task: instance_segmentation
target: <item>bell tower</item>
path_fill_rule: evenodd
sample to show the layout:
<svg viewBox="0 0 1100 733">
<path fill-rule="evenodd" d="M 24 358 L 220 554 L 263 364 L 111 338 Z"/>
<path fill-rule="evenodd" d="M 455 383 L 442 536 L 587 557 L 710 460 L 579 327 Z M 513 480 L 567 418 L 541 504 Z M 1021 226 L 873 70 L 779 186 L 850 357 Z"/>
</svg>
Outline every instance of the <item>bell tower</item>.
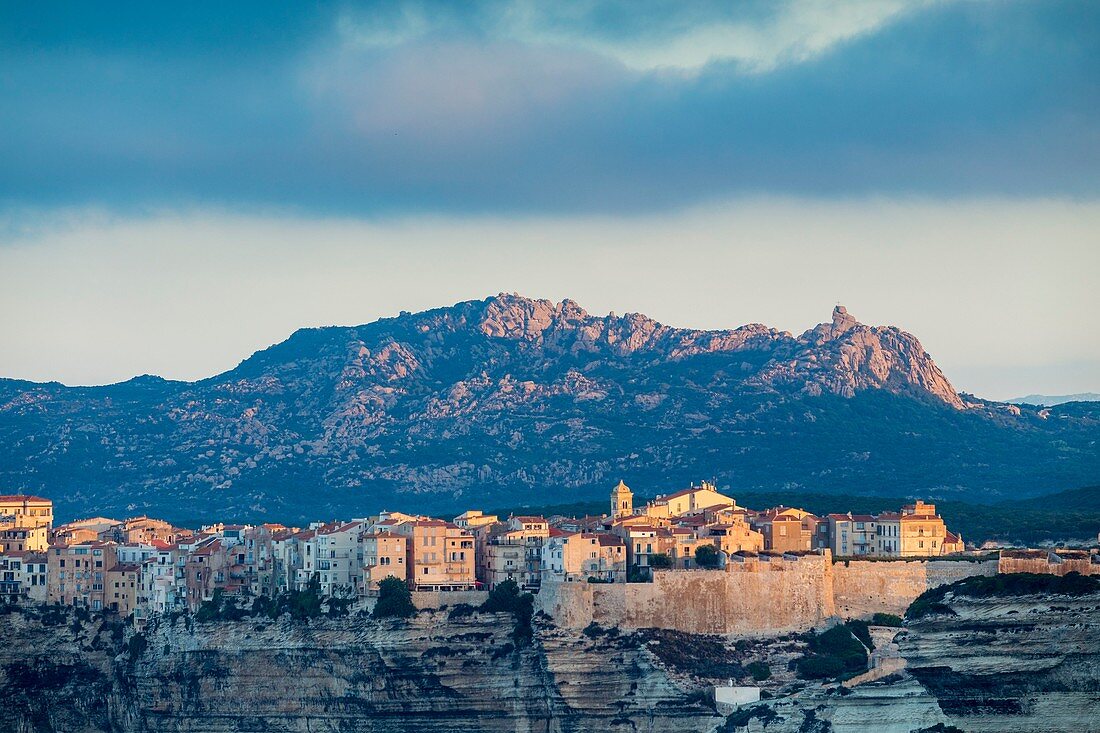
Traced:
<svg viewBox="0 0 1100 733">
<path fill-rule="evenodd" d="M 633 514 L 633 493 L 621 479 L 618 484 L 611 490 L 611 517 L 616 518 Z"/>
</svg>

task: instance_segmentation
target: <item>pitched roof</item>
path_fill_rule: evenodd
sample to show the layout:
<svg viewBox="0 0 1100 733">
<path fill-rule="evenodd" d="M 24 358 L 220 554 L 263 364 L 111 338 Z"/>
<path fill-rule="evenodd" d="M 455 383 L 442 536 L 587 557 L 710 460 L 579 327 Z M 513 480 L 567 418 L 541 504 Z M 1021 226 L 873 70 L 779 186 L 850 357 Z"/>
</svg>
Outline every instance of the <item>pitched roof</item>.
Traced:
<svg viewBox="0 0 1100 733">
<path fill-rule="evenodd" d="M 30 503 L 52 503 L 52 500 L 34 495 L 29 495 L 15 494 L 13 495 L 0 495 L 0 502 L 5 503 L 13 503 L 17 502 L 21 503 L 25 502 Z"/>
</svg>

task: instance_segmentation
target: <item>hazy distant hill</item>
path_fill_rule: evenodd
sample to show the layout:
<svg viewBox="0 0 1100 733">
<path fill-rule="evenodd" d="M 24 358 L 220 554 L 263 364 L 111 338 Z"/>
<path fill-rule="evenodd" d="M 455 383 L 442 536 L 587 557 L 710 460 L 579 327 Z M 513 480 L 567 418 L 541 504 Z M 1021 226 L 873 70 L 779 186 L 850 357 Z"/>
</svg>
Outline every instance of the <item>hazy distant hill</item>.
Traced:
<svg viewBox="0 0 1100 733">
<path fill-rule="evenodd" d="M 1091 402 L 1100 401 L 1100 393 L 1079 393 L 1076 394 L 1056 396 L 1033 394 L 1022 397 L 1010 399 L 1006 402 L 1013 404 L 1025 404 L 1045 406 L 1053 406 L 1063 404 L 1070 402 Z"/>
<path fill-rule="evenodd" d="M 1025 496 L 1096 483 L 1100 475 L 1100 405 L 1077 403 L 1046 409 L 989 402 L 958 394 L 914 337 L 896 328 L 863 326 L 839 307 L 830 320 L 797 336 L 756 324 L 725 331 L 673 329 L 639 314 L 591 316 L 572 300 L 556 303 L 505 295 L 353 327 L 303 329 L 218 376 L 191 384 L 147 377 L 100 388 L 0 380 L 0 486 L 54 496 L 61 516 L 144 511 L 186 521 L 214 517 L 291 519 L 357 515 L 384 507 L 429 511 L 461 505 L 549 504 L 601 497 L 621 477 L 647 496 L 680 487 L 691 479 L 712 478 L 737 490 L 801 490 L 898 496 L 917 492 L 982 500 Z"/>
</svg>

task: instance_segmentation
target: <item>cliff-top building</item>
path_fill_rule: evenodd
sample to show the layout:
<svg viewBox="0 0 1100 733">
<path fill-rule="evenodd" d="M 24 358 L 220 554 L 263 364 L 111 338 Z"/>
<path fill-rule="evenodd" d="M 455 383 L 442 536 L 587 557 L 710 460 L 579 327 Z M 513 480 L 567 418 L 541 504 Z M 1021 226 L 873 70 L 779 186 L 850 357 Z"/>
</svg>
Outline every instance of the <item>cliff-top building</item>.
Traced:
<svg viewBox="0 0 1100 733">
<path fill-rule="evenodd" d="M 31 527 L 46 526 L 48 530 L 53 525 L 53 505 L 52 500 L 32 495 L 0 495 L 0 523 L 8 522 L 17 527 Z"/>
</svg>

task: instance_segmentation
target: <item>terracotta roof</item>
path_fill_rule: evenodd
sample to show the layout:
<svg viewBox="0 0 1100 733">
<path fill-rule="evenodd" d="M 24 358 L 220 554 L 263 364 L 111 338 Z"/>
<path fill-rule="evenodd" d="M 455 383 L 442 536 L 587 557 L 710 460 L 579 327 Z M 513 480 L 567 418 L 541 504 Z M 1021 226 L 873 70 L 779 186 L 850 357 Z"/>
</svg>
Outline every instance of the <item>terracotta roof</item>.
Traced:
<svg viewBox="0 0 1100 733">
<path fill-rule="evenodd" d="M 544 517 L 528 515 L 517 515 L 512 518 L 522 523 L 546 523 L 547 521 Z"/>
<path fill-rule="evenodd" d="M 52 500 L 34 495 L 0 495 L 0 502 L 5 503 L 25 502 L 28 503 L 52 503 Z"/>
<path fill-rule="evenodd" d="M 858 514 L 851 517 L 854 521 L 868 522 L 872 522 L 876 521 L 875 516 L 867 514 Z"/>
<path fill-rule="evenodd" d="M 696 492 L 705 490 L 712 491 L 714 489 L 699 487 L 692 487 L 690 488 L 678 491 L 671 494 L 661 496 L 656 499 L 654 503 L 663 503 L 668 501 L 674 499 L 689 495 Z"/>
</svg>

